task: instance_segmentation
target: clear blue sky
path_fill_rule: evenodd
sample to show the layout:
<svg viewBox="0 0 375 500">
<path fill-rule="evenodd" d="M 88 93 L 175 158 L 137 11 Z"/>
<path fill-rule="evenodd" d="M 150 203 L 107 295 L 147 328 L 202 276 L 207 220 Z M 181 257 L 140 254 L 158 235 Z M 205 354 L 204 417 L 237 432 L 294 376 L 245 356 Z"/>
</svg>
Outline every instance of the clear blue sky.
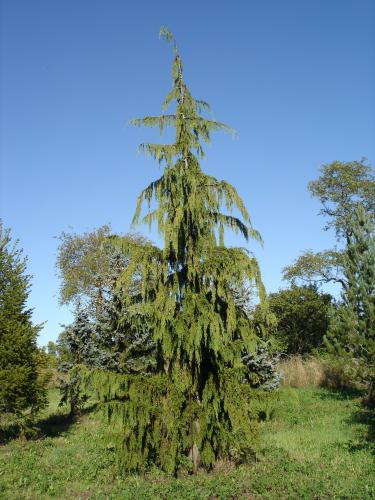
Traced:
<svg viewBox="0 0 375 500">
<path fill-rule="evenodd" d="M 375 4 L 373 0 L 294 0 L 192 1 L 54 0 L 1 0 L 1 217 L 19 239 L 29 259 L 28 269 L 34 275 L 30 304 L 35 308 L 34 321 L 48 321 L 40 337 L 41 345 L 58 336 L 60 323 L 69 322 L 69 310 L 58 306 L 58 281 L 55 269 L 57 240 L 53 237 L 70 228 L 82 232 L 109 222 L 116 232 L 128 232 L 138 192 L 160 174 L 155 164 L 136 153 L 138 143 L 154 138 L 153 131 L 126 126 L 129 118 L 160 113 L 161 103 L 171 84 L 170 68 L 172 55 L 170 48 L 158 39 L 159 26 L 165 24 L 175 33 L 184 61 L 186 79 L 194 95 L 211 103 L 216 118 L 234 126 L 239 138 L 216 134 L 202 166 L 208 173 L 227 180 L 237 187 L 265 241 L 264 250 L 255 244 L 250 247 L 258 256 L 267 290 L 273 291 L 282 286 L 281 269 L 306 249 L 321 250 L 333 244 L 333 236 L 322 231 L 323 221 L 317 214 L 320 205 L 307 194 L 307 181 L 318 177 L 318 167 L 334 160 L 350 161 L 365 156 L 375 165 Z"/>
</svg>

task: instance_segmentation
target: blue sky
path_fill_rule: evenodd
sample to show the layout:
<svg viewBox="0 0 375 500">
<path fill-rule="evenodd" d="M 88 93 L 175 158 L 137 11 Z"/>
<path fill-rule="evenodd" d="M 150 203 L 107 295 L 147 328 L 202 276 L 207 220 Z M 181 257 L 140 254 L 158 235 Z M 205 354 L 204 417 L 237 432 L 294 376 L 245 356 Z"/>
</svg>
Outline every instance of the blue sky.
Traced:
<svg viewBox="0 0 375 500">
<path fill-rule="evenodd" d="M 155 138 L 152 130 L 132 128 L 127 125 L 128 119 L 161 112 L 161 103 L 171 84 L 170 70 L 172 55 L 170 48 L 158 39 L 159 26 L 166 25 L 175 33 L 184 62 L 185 76 L 194 96 L 211 102 L 215 117 L 233 126 L 239 135 L 236 139 L 220 134 L 215 135 L 202 166 L 207 173 L 227 180 L 236 186 L 265 242 L 263 249 L 256 244 L 250 246 L 259 259 L 265 284 L 270 292 L 286 284 L 281 281 L 281 269 L 306 249 L 320 250 L 333 245 L 333 236 L 323 231 L 318 202 L 311 199 L 306 188 L 308 181 L 317 178 L 319 166 L 334 160 L 350 161 L 365 156 L 374 166 L 375 152 L 375 3 L 371 0 L 255 0 L 224 2 L 207 0 L 203 2 L 92 0 L 1 0 L 1 78 L 0 105 L 1 217 L 17 237 L 29 258 L 28 269 L 34 275 L 30 300 L 36 322 L 47 321 L 40 337 L 41 345 L 57 338 L 61 323 L 69 322 L 69 310 L 58 306 L 58 281 L 55 268 L 58 234 L 71 228 L 80 233 L 110 222 L 115 232 L 128 232 L 138 192 L 160 174 L 156 165 L 135 152 L 138 143 Z M 229 237 L 228 244 L 242 243 Z"/>
</svg>

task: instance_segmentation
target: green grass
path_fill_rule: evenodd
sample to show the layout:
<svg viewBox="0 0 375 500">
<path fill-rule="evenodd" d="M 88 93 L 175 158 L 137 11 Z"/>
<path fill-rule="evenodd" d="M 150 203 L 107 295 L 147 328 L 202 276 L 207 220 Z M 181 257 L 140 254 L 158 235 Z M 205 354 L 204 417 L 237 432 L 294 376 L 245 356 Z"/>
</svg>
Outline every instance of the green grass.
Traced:
<svg viewBox="0 0 375 500">
<path fill-rule="evenodd" d="M 146 477 L 119 477 L 114 462 L 113 451 L 104 438 L 106 427 L 93 412 L 86 413 L 78 422 L 70 423 L 62 409 L 57 409 L 58 391 L 51 391 L 50 409 L 42 416 L 38 426 L 44 437 L 33 440 L 13 440 L 0 447 L 0 499 L 43 499 L 47 498 L 76 499 L 227 499 L 231 498 L 264 499 L 366 499 L 375 498 L 374 433 L 374 413 L 361 408 L 359 394 L 342 394 L 318 388 L 294 389 L 283 387 L 269 419 L 263 425 L 262 439 L 256 462 L 233 469 L 224 467 L 215 473 L 171 479 L 155 471 Z"/>
</svg>

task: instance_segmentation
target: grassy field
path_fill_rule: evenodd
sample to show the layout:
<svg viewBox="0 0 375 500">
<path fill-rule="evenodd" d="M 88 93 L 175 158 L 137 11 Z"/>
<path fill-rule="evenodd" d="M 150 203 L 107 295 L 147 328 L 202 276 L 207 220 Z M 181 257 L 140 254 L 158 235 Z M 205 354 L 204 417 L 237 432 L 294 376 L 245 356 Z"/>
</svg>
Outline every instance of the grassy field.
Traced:
<svg viewBox="0 0 375 500">
<path fill-rule="evenodd" d="M 343 394 L 323 389 L 283 387 L 271 416 L 263 425 L 262 439 L 254 462 L 234 469 L 224 465 L 213 473 L 170 479 L 155 471 L 144 477 L 118 477 L 113 459 L 113 451 L 104 438 L 105 426 L 94 412 L 87 412 L 79 421 L 72 423 L 67 419 L 63 409 L 58 409 L 58 391 L 52 389 L 50 406 L 37 425 L 43 437 L 30 441 L 14 440 L 0 447 L 0 499 L 40 499 L 47 498 L 78 499 L 231 499 L 243 498 L 250 499 L 375 499 L 375 477 L 374 412 L 361 408 L 359 394 Z"/>
</svg>

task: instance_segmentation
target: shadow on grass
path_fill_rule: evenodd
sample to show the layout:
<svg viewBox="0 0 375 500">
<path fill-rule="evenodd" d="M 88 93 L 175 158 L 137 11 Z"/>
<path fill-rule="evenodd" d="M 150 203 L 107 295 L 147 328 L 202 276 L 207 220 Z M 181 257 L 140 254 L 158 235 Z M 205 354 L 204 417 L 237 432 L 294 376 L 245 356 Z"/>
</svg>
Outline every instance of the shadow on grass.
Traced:
<svg viewBox="0 0 375 500">
<path fill-rule="evenodd" d="M 359 425 L 363 426 L 363 432 L 361 432 L 360 442 L 352 440 L 345 444 L 346 449 L 353 453 L 359 451 L 363 450 L 375 455 L 375 408 L 370 408 L 365 406 L 364 401 L 365 390 L 357 388 L 334 389 L 330 388 L 324 388 L 324 392 L 318 395 L 321 400 L 329 400 L 342 401 L 357 400 L 358 404 L 355 411 L 351 413 L 349 417 L 345 419 L 345 423 L 349 425 Z"/>
<path fill-rule="evenodd" d="M 60 414 L 56 413 L 58 414 L 53 414 L 42 420 L 38 421 L 37 426 L 37 434 L 36 438 L 52 437 L 56 437 L 61 435 L 69 431 L 70 427 L 75 423 L 75 418 L 70 416 L 69 414 Z"/>
<path fill-rule="evenodd" d="M 93 403 L 80 410 L 79 414 L 73 416 L 68 413 L 58 413 L 52 414 L 46 418 L 38 421 L 36 425 L 37 429 L 39 430 L 37 438 L 50 437 L 56 437 L 61 435 L 69 431 L 70 427 L 76 423 L 83 416 L 88 415 L 95 412 L 97 408 L 97 404 Z"/>
<path fill-rule="evenodd" d="M 375 409 L 365 408 L 367 407 L 362 407 L 352 414 L 347 420 L 348 425 L 359 424 L 365 426 L 365 430 L 364 434 L 363 439 L 360 443 L 350 443 L 349 450 L 353 452 L 363 450 L 367 450 L 375 456 Z"/>
<path fill-rule="evenodd" d="M 0 445 L 3 445 L 13 440 L 21 437 L 27 440 L 37 440 L 49 437 L 57 437 L 68 432 L 71 427 L 83 416 L 88 415 L 95 412 L 97 408 L 97 404 L 94 403 L 82 409 L 78 415 L 74 416 L 70 415 L 67 411 L 59 413 L 54 413 L 44 418 L 41 418 L 35 422 L 10 423 L 9 425 L 0 429 Z"/>
<path fill-rule="evenodd" d="M 342 401 L 347 400 L 356 399 L 364 396 L 364 390 L 356 388 L 335 389 L 324 387 L 323 388 L 325 392 L 319 395 L 319 399 L 325 400 L 329 399 L 330 400 Z"/>
</svg>

